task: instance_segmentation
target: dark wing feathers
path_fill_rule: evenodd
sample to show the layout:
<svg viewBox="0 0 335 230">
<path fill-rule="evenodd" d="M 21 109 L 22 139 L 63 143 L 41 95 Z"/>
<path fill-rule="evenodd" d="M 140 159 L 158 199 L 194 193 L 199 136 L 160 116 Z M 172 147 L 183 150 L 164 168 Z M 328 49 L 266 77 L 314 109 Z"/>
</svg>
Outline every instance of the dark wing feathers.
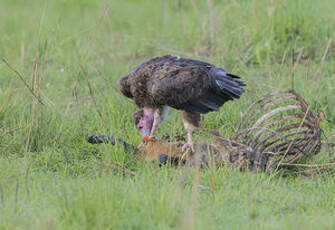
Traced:
<svg viewBox="0 0 335 230">
<path fill-rule="evenodd" d="M 158 104 L 167 105 L 174 108 L 184 110 L 191 112 L 206 113 L 213 111 L 218 111 L 221 106 L 226 102 L 240 97 L 244 90 L 241 86 L 245 84 L 230 77 L 229 77 L 223 69 L 210 67 L 209 69 L 204 67 L 196 66 L 192 66 L 190 67 L 184 67 L 166 74 L 166 75 L 159 80 L 154 81 L 151 92 L 153 96 Z"/>
<path fill-rule="evenodd" d="M 209 63 L 204 62 L 196 60 L 180 58 L 176 58 L 174 62 L 179 64 L 185 67 L 186 66 L 196 66 L 209 67 L 213 67 L 215 66 Z"/>
<path fill-rule="evenodd" d="M 227 101 L 236 99 L 240 97 L 244 91 L 244 89 L 240 87 L 247 85 L 241 81 L 237 80 L 238 76 L 229 74 L 227 74 L 225 70 L 221 68 L 210 68 L 209 72 L 212 82 L 211 86 L 207 92 L 200 99 L 193 102 L 187 107 L 185 109 L 193 112 L 206 113 L 210 111 L 218 111 L 221 106 Z"/>
<path fill-rule="evenodd" d="M 207 106 L 202 104 L 198 102 L 194 102 L 194 103 L 187 105 L 184 106 L 180 109 L 183 110 L 184 110 L 188 112 L 205 113 L 209 113 L 207 112 L 212 111 L 214 110 L 209 109 Z"/>
<path fill-rule="evenodd" d="M 209 89 L 211 85 L 210 76 L 206 68 L 197 66 L 188 66 L 171 71 L 160 77 L 152 80 L 151 85 L 151 94 L 157 104 L 163 105 L 167 105 L 174 108 L 184 110 L 194 102 L 195 102 L 202 98 L 206 94 Z"/>
<path fill-rule="evenodd" d="M 240 79 L 240 77 L 236 75 L 229 73 L 227 73 L 227 76 L 232 77 L 230 78 Z"/>
<path fill-rule="evenodd" d="M 141 107 L 145 106 L 154 107 L 158 107 L 163 105 L 167 105 L 171 107 L 189 112 L 206 113 L 213 111 L 218 111 L 221 106 L 226 102 L 240 97 L 245 90 L 240 87 L 247 85 L 238 79 L 241 77 L 226 72 L 223 68 L 215 68 L 213 64 L 195 60 L 179 58 L 167 55 L 162 57 L 157 57 L 143 63 L 130 74 L 119 80 L 118 84 L 122 93 L 126 96 L 134 99 L 136 104 Z"/>
<path fill-rule="evenodd" d="M 129 75 L 127 76 L 122 78 L 118 80 L 117 84 L 119 89 L 123 95 L 129 98 L 133 98 L 133 96 L 131 92 L 130 85 L 128 82 Z"/>
<path fill-rule="evenodd" d="M 216 102 L 218 101 L 212 100 L 207 95 L 207 98 L 203 99 L 200 100 L 199 103 L 207 108 L 211 110 L 218 111 L 220 106 L 221 105 Z"/>
<path fill-rule="evenodd" d="M 235 99 L 240 97 L 244 91 L 244 89 L 240 87 L 246 85 L 242 82 L 235 79 L 233 78 L 239 78 L 238 76 L 234 75 L 228 74 L 221 68 L 211 68 L 210 72 L 215 82 L 214 87 L 215 88 L 217 93 L 221 93 L 229 96 L 231 100 Z M 233 76 L 235 77 L 230 77 Z"/>
<path fill-rule="evenodd" d="M 223 94 L 228 95 L 232 98 L 229 99 L 239 98 L 244 91 L 244 89 L 238 87 L 240 86 L 236 85 L 236 82 L 230 81 L 226 79 L 222 79 L 220 80 L 215 80 L 215 82 L 219 89 L 218 88 L 217 92 Z"/>
</svg>

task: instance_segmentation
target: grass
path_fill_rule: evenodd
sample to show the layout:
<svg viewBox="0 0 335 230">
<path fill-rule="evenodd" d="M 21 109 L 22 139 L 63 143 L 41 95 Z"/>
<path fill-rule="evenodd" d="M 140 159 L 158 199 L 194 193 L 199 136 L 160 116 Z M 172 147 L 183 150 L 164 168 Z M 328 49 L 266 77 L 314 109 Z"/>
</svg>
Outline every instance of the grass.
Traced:
<svg viewBox="0 0 335 230">
<path fill-rule="evenodd" d="M 0 229 L 226 229 L 331 229 L 335 227 L 334 170 L 312 171 L 307 174 L 285 177 L 280 174 L 272 176 L 238 172 L 224 168 L 217 171 L 209 170 L 198 173 L 191 169 L 176 169 L 138 163 L 128 154 L 124 154 L 119 147 L 88 145 L 84 139 L 91 133 L 111 134 L 135 144 L 141 142 L 132 122 L 132 113 L 136 110 L 135 106 L 117 91 L 116 81 L 141 62 L 153 56 L 172 54 L 211 62 L 243 77 L 248 85 L 246 93 L 237 103 L 227 103 L 219 113 L 209 113 L 203 123 L 204 131 L 197 132 L 196 139 L 203 138 L 212 127 L 225 136 L 231 136 L 242 113 L 252 101 L 269 92 L 294 87 L 311 105 L 313 111 L 320 109 L 325 112 L 326 119 L 321 125 L 329 142 L 335 141 L 335 46 L 334 1 L 289 0 L 218 1 L 214 0 L 160 1 L 147 0 L 133 1 L 96 1 L 80 0 L 46 1 L 2 0 L 0 4 L 0 56 L 22 75 L 22 80 L 2 61 L 0 66 Z M 168 121 L 158 130 L 158 136 L 186 136 L 178 111 L 172 111 Z M 325 148 L 312 162 L 328 162 L 334 150 Z"/>
</svg>

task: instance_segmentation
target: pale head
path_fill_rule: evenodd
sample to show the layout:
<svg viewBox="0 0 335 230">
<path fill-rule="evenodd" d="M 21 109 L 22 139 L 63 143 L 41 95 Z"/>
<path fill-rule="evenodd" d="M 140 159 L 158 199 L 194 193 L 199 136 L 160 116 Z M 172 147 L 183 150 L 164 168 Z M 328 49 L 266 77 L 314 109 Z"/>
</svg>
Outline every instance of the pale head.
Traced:
<svg viewBox="0 0 335 230">
<path fill-rule="evenodd" d="M 149 108 L 145 108 L 141 110 L 136 112 L 133 114 L 134 120 L 136 127 L 139 132 L 141 136 L 148 136 L 150 135 L 154 120 L 154 109 Z"/>
</svg>

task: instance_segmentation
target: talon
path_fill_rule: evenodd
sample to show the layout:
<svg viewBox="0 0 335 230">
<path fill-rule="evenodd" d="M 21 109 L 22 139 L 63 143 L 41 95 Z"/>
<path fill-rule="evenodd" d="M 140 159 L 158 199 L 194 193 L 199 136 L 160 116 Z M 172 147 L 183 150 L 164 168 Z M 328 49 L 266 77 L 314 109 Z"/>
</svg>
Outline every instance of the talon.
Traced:
<svg viewBox="0 0 335 230">
<path fill-rule="evenodd" d="M 182 152 L 185 153 L 188 149 L 192 151 L 192 152 L 196 152 L 194 150 L 194 148 L 193 144 L 187 143 L 185 143 L 182 148 Z"/>
</svg>

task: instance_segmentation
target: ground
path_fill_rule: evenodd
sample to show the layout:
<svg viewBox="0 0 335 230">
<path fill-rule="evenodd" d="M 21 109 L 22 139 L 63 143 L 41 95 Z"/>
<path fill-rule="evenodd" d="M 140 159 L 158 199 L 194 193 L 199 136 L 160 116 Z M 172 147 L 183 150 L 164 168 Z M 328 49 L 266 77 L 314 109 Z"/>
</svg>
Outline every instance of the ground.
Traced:
<svg viewBox="0 0 335 230">
<path fill-rule="evenodd" d="M 283 170 L 274 175 L 243 173 L 226 168 L 201 171 L 187 168 L 178 169 L 138 163 L 120 148 L 107 145 L 93 146 L 85 142 L 86 136 L 93 133 L 114 135 L 136 145 L 141 141 L 132 122 L 132 114 L 137 108 L 117 90 L 116 81 L 141 62 L 154 56 L 169 54 L 211 62 L 241 76 L 248 85 L 245 94 L 239 101 L 225 104 L 219 113 L 206 114 L 202 131 L 195 132 L 195 140 L 205 138 L 211 129 L 215 127 L 224 137 L 232 136 L 235 125 L 243 112 L 252 101 L 271 91 L 293 88 L 309 102 L 313 111 L 323 110 L 327 119 L 321 124 L 324 131 L 323 142 L 335 142 L 335 17 L 333 0 L 316 1 L 310 0 L 228 0 L 224 1 L 176 0 L 103 1 L 75 0 L 47 1 L 1 0 L 0 8 L 0 83 L 0 229 L 234 229 L 333 229 L 335 225 L 335 208 L 334 169 L 307 168 L 304 174 L 288 175 Z M 172 111 L 168 120 L 158 131 L 157 136 L 171 139 L 186 138 L 179 111 Z M 329 163 L 334 157 L 334 149 L 324 147 L 319 155 L 305 163 Z"/>
</svg>

